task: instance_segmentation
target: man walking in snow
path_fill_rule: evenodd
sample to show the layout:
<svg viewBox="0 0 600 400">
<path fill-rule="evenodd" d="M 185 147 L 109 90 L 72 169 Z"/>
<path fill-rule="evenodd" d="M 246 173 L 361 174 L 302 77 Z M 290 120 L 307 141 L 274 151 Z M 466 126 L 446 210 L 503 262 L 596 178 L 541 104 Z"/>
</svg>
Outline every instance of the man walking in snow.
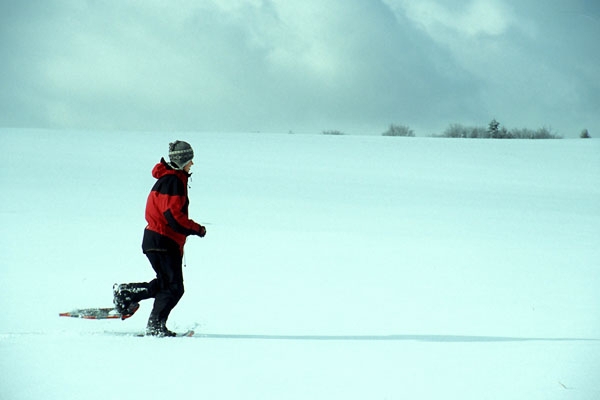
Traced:
<svg viewBox="0 0 600 400">
<path fill-rule="evenodd" d="M 146 283 L 115 284 L 113 288 L 115 308 L 123 315 L 133 314 L 137 308 L 139 301 L 154 297 L 154 305 L 147 324 L 146 334 L 152 336 L 176 336 L 165 325 L 171 311 L 182 297 L 184 292 L 182 265 L 184 246 L 187 236 L 194 235 L 205 237 L 206 228 L 188 217 L 189 200 L 187 193 L 187 184 L 194 154 L 190 145 L 182 140 L 169 144 L 169 163 L 162 159 L 152 170 L 153 177 L 157 179 L 148 197 L 145 214 L 147 222 L 143 238 L 142 248 L 156 273 L 156 279 Z"/>
</svg>

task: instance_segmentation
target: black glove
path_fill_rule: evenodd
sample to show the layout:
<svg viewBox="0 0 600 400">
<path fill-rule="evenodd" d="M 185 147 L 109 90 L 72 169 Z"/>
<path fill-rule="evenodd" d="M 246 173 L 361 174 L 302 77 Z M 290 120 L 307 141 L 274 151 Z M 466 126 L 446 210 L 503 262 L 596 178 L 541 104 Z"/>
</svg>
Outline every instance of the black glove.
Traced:
<svg viewBox="0 0 600 400">
<path fill-rule="evenodd" d="M 204 226 L 200 225 L 199 230 L 196 234 L 202 238 L 206 235 L 206 228 Z"/>
</svg>

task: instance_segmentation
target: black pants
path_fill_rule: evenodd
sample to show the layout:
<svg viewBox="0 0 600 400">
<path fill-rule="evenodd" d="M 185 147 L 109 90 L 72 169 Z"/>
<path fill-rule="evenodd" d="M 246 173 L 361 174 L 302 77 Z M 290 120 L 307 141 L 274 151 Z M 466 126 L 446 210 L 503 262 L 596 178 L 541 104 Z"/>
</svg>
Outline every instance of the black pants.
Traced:
<svg viewBox="0 0 600 400">
<path fill-rule="evenodd" d="M 160 321 L 165 322 L 173 308 L 177 305 L 184 293 L 182 266 L 182 256 L 179 254 L 175 254 L 164 252 L 147 252 L 146 254 L 156 274 L 156 279 L 149 283 L 149 297 L 155 297 L 153 309 L 150 315 L 150 321 Z"/>
</svg>

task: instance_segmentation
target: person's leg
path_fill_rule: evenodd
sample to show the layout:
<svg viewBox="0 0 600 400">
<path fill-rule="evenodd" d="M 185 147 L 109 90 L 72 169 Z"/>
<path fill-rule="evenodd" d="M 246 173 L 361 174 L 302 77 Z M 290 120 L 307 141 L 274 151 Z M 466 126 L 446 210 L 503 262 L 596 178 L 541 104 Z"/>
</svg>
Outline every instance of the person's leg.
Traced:
<svg viewBox="0 0 600 400">
<path fill-rule="evenodd" d="M 166 329 L 166 322 L 172 310 L 177 304 L 183 295 L 184 291 L 182 269 L 182 257 L 178 254 L 162 253 L 154 252 L 147 255 L 157 275 L 157 281 L 154 305 L 148 321 L 148 327 L 147 332 L 150 334 L 156 334 L 161 336 L 168 335 L 172 333 Z"/>
<path fill-rule="evenodd" d="M 158 282 L 156 278 L 152 281 L 147 283 L 135 283 L 115 284 L 113 287 L 114 300 L 113 301 L 117 310 L 123 314 L 128 313 L 131 308 L 133 303 L 138 303 L 143 300 L 155 297 L 156 293 L 158 290 Z"/>
</svg>

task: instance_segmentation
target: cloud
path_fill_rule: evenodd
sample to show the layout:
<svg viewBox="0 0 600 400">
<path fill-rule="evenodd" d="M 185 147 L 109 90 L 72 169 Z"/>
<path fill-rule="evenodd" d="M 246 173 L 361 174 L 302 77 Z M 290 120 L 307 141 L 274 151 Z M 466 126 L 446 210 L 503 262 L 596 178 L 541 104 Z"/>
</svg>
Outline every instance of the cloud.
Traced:
<svg viewBox="0 0 600 400">
<path fill-rule="evenodd" d="M 541 9 L 538 2 L 524 1 L 475 0 L 466 3 L 431 1 L 411 2 L 404 0 L 387 0 L 398 15 L 405 15 L 432 39 L 450 52 L 453 62 L 465 70 L 477 82 L 481 95 L 482 109 L 499 119 L 516 121 L 510 125 L 535 126 L 548 125 L 563 131 L 569 129 L 578 130 L 573 125 L 579 124 L 598 126 L 598 119 L 592 116 L 600 111 L 599 82 L 594 76 L 600 76 L 600 57 L 591 49 L 595 46 L 593 37 L 600 33 L 599 25 L 590 22 L 590 9 L 581 4 L 559 0 L 547 2 Z M 571 127 L 559 116 L 565 114 L 565 109 L 571 113 Z"/>
<path fill-rule="evenodd" d="M 379 133 L 391 122 L 411 124 L 420 135 L 438 131 L 451 122 L 485 123 L 493 117 L 515 121 L 514 125 L 540 126 L 551 115 L 556 127 L 576 124 L 555 112 L 565 106 L 581 111 L 577 118 L 594 122 L 593 109 L 597 104 L 598 57 L 591 51 L 598 29 L 594 23 L 595 11 L 583 3 L 568 14 L 560 11 L 566 3 L 556 0 L 540 11 L 538 3 L 526 0 L 421 1 L 391 0 L 345 0 L 291 2 L 286 0 L 127 1 L 109 2 L 59 0 L 51 2 L 2 3 L 0 14 L 0 83 L 4 89 L 0 94 L 0 125 L 87 129 L 188 130 L 235 130 L 318 131 L 326 129 Z"/>
<path fill-rule="evenodd" d="M 14 108 L 14 117 L 0 120 L 0 124 L 37 125 L 72 128 L 95 127 L 111 129 L 286 130 L 306 130 L 325 129 L 334 125 L 384 127 L 394 119 L 424 120 L 432 115 L 427 105 L 451 103 L 449 93 L 465 84 L 460 74 L 449 76 L 447 65 L 440 72 L 435 64 L 446 64 L 430 45 L 423 46 L 410 40 L 411 28 L 397 23 L 389 9 L 380 3 L 365 0 L 353 2 L 308 0 L 301 3 L 279 0 L 265 1 L 158 2 L 119 2 L 108 6 L 102 2 L 51 2 L 42 9 L 25 6 L 1 17 L 6 23 L 3 35 L 13 46 L 13 52 L 2 50 L 10 59 L 12 68 L 4 79 L 12 81 L 11 96 L 2 98 L 1 102 Z"/>
<path fill-rule="evenodd" d="M 405 0 L 388 0 L 389 4 L 397 10 L 401 7 L 408 17 L 422 26 L 427 32 L 438 40 L 442 40 L 445 33 L 449 30 L 454 33 L 470 36 L 485 35 L 495 36 L 503 34 L 511 25 L 513 18 L 512 11 L 503 2 L 492 0 L 471 0 L 464 8 L 451 8 L 451 4 L 428 0 L 413 2 Z"/>
</svg>

